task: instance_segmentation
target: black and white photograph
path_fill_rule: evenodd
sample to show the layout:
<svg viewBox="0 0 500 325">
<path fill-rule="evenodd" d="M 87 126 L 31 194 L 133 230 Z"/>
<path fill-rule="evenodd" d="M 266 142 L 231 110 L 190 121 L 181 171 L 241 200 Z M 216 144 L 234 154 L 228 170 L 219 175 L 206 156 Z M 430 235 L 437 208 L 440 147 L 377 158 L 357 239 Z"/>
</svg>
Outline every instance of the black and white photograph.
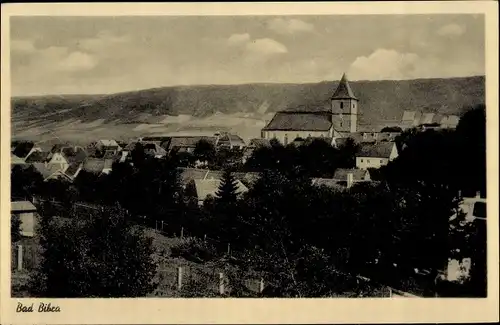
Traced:
<svg viewBox="0 0 500 325">
<path fill-rule="evenodd" d="M 10 16 L 9 20 L 10 122 L 10 293 L 12 298 L 439 298 L 488 298 L 488 275 L 487 258 L 487 220 L 498 215 L 487 215 L 487 202 L 498 193 L 487 193 L 487 130 L 485 14 L 403 14 L 229 15 Z"/>
</svg>

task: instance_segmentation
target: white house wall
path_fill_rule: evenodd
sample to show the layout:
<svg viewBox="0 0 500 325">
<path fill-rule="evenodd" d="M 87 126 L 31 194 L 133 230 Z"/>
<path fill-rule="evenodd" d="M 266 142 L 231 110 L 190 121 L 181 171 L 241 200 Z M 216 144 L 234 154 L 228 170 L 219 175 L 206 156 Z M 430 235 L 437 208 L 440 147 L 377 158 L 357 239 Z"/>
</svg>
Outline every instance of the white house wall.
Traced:
<svg viewBox="0 0 500 325">
<path fill-rule="evenodd" d="M 368 157 L 356 157 L 356 168 L 365 170 L 371 168 L 379 168 L 388 164 L 389 160 L 388 158 Z"/>
</svg>

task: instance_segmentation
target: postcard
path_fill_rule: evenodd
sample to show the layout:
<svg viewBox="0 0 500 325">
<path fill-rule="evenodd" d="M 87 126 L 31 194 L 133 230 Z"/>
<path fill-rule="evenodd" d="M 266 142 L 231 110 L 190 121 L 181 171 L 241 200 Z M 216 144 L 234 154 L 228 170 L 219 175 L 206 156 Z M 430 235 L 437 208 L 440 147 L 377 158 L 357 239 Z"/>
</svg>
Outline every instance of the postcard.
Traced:
<svg viewBox="0 0 500 325">
<path fill-rule="evenodd" d="M 444 2 L 228 3 L 2 4 L 1 214 L 1 323 L 10 324 L 238 324 L 466 322 L 498 321 L 498 3 L 490 1 Z"/>
</svg>

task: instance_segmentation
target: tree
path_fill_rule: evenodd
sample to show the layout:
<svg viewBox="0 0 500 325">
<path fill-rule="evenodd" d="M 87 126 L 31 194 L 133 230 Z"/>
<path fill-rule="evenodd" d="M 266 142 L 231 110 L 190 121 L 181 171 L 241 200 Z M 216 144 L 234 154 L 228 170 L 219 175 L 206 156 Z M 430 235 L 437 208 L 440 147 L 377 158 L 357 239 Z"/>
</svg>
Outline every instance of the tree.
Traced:
<svg viewBox="0 0 500 325">
<path fill-rule="evenodd" d="M 111 208 L 107 208 L 102 211 L 94 210 L 83 212 L 71 219 L 50 219 L 46 216 L 42 216 L 40 242 L 43 249 L 42 260 L 32 283 L 32 289 L 36 296 L 60 298 L 97 297 L 105 298 L 130 297 L 142 297 L 153 291 L 156 285 L 153 281 L 156 271 L 156 263 L 153 259 L 154 250 L 151 238 L 145 236 L 142 230 L 131 225 L 127 220 L 127 212 L 118 206 Z"/>
<path fill-rule="evenodd" d="M 18 242 L 21 238 L 21 221 L 19 216 L 14 214 L 11 214 L 11 242 L 13 243 Z"/>
<path fill-rule="evenodd" d="M 237 190 L 238 192 L 237 182 L 232 173 L 230 169 L 226 169 L 223 174 L 218 190 L 216 193 L 219 202 L 224 203 L 232 203 L 236 202 L 237 198 Z"/>
<path fill-rule="evenodd" d="M 17 165 L 12 168 L 11 173 L 11 199 L 27 199 L 32 196 L 36 194 L 41 194 L 41 191 L 43 183 L 43 176 L 32 166 L 25 168 Z"/>
<path fill-rule="evenodd" d="M 195 148 L 193 154 L 195 158 L 196 159 L 202 162 L 208 163 L 208 164 L 212 163 L 215 158 L 216 152 L 214 145 L 210 142 L 204 139 L 201 139 L 196 143 Z"/>
<path fill-rule="evenodd" d="M 139 142 L 135 144 L 134 148 L 131 152 L 132 161 L 134 166 L 134 167 L 139 168 L 143 165 L 146 159 L 145 149 L 142 143 Z"/>
<path fill-rule="evenodd" d="M 401 127 L 395 126 L 391 126 L 393 127 L 386 127 L 382 128 L 381 132 L 401 132 L 403 131 Z"/>
</svg>

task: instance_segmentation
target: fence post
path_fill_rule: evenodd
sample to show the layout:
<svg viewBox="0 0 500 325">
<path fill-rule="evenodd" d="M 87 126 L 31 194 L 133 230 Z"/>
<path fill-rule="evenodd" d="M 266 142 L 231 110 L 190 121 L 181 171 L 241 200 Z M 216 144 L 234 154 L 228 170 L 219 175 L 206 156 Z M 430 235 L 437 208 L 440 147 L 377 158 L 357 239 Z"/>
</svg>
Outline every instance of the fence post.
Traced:
<svg viewBox="0 0 500 325">
<path fill-rule="evenodd" d="M 259 282 L 259 293 L 262 293 L 264 289 L 264 280 L 262 277 Z"/>
<path fill-rule="evenodd" d="M 183 267 L 181 266 L 178 267 L 177 280 L 177 289 L 181 291 L 183 279 Z"/>
<path fill-rule="evenodd" d="M 161 224 L 161 230 L 163 233 L 164 229 L 164 222 L 162 219 Z"/>
<path fill-rule="evenodd" d="M 220 295 L 224 295 L 224 275 L 221 271 L 219 274 L 219 291 Z"/>
<path fill-rule="evenodd" d="M 17 264 L 17 270 L 21 271 L 23 268 L 23 249 L 22 245 L 18 245 L 17 248 L 18 246 Z"/>
<path fill-rule="evenodd" d="M 155 220 L 155 231 L 159 230 L 158 229 L 158 222 L 159 221 Z"/>
<path fill-rule="evenodd" d="M 389 289 L 389 298 L 392 298 L 392 288 L 391 287 L 387 288 Z"/>
<path fill-rule="evenodd" d="M 204 241 L 205 245 L 207 241 L 207 236 L 208 235 L 204 234 Z"/>
<path fill-rule="evenodd" d="M 183 236 L 184 232 L 183 231 L 183 227 L 181 227 L 180 238 L 183 239 Z"/>
<path fill-rule="evenodd" d="M 231 251 L 230 247 L 230 243 L 228 243 L 227 252 L 227 253 L 229 256 Z"/>
</svg>

